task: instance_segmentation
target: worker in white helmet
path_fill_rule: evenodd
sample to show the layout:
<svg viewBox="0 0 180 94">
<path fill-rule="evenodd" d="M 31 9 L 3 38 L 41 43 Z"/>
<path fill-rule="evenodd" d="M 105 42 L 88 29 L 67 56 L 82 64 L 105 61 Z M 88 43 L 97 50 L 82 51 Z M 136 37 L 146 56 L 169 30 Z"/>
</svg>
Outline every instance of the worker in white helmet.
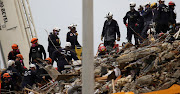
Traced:
<svg viewBox="0 0 180 94">
<path fill-rule="evenodd" d="M 56 28 L 53 28 L 53 32 L 49 34 L 51 35 L 48 36 L 48 47 L 49 57 L 52 57 L 52 53 L 57 49 L 55 48 L 59 48 L 61 44 L 59 37 L 58 37 L 60 30 L 58 27 L 54 27 Z"/>
<path fill-rule="evenodd" d="M 77 38 L 78 40 L 78 34 L 76 30 L 77 25 L 75 24 L 70 24 L 68 27 L 69 30 L 71 30 L 67 33 L 66 42 L 70 42 L 71 43 L 71 47 L 74 51 L 76 45 L 77 46 L 80 47 L 78 46 L 82 47 L 81 46 L 78 41 Z"/>
<path fill-rule="evenodd" d="M 168 24 L 169 18 L 169 9 L 167 5 L 166 6 L 164 2 L 166 1 L 164 0 L 157 0 L 159 1 L 159 5 L 157 9 L 157 18 L 155 19 L 156 25 L 156 33 L 158 33 L 158 34 L 162 32 L 162 33 L 166 33 L 167 32 L 169 28 Z"/>
<path fill-rule="evenodd" d="M 138 45 L 138 39 L 139 39 L 137 34 L 140 33 L 138 29 L 139 24 L 138 23 L 140 16 L 139 12 L 135 10 L 136 3 L 132 2 L 130 2 L 129 6 L 130 4 L 130 11 L 128 11 L 123 19 L 124 23 L 127 28 L 127 39 L 129 43 L 133 43 L 131 42 L 132 38 L 132 35 L 134 35 L 135 43 L 135 45 Z M 128 23 L 127 21 L 128 19 Z"/>
<path fill-rule="evenodd" d="M 107 18 L 107 19 L 104 23 L 104 24 L 101 36 L 101 40 L 103 40 L 104 37 L 104 45 L 105 47 L 110 46 L 108 47 L 113 47 L 115 43 L 115 40 L 120 41 L 120 34 L 119 27 L 117 21 L 113 19 L 113 14 L 110 12 L 109 11 L 105 18 Z M 117 38 L 116 36 L 117 34 Z"/>
</svg>

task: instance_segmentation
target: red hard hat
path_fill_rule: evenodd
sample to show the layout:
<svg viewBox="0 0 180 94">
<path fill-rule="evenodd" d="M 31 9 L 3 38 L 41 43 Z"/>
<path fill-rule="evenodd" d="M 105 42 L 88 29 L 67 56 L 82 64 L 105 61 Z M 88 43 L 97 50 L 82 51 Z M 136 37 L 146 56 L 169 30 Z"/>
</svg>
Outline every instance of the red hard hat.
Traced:
<svg viewBox="0 0 180 94">
<path fill-rule="evenodd" d="M 104 46 L 100 46 L 98 50 L 100 52 L 105 52 L 106 51 L 106 47 Z"/>
<path fill-rule="evenodd" d="M 21 54 L 17 54 L 16 57 L 18 57 L 22 60 L 23 60 L 23 56 Z"/>
<path fill-rule="evenodd" d="M 36 38 L 32 38 L 31 43 L 33 44 L 37 43 L 38 39 Z"/>
<path fill-rule="evenodd" d="M 17 44 L 13 44 L 12 47 L 12 49 L 16 49 L 14 50 L 18 49 L 18 45 Z"/>
<path fill-rule="evenodd" d="M 168 5 L 171 6 L 175 6 L 175 3 L 172 1 L 170 1 Z"/>
<path fill-rule="evenodd" d="M 46 60 L 50 62 L 51 63 L 52 63 L 52 59 L 49 57 L 44 60 Z"/>
<path fill-rule="evenodd" d="M 4 73 L 3 76 L 3 78 L 7 78 L 12 77 L 8 74 L 10 73 Z"/>
</svg>

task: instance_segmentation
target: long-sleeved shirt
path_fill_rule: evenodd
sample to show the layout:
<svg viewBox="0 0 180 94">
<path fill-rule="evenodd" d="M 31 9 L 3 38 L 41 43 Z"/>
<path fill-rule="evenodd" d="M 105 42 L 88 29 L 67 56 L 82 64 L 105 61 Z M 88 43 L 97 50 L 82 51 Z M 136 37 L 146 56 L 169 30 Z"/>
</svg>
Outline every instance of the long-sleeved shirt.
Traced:
<svg viewBox="0 0 180 94">
<path fill-rule="evenodd" d="M 45 60 L 46 56 L 46 53 L 43 46 L 39 44 L 37 46 L 33 47 L 30 48 L 29 57 L 29 61 L 33 61 L 34 59 L 39 58 L 43 59 L 42 55 L 43 55 Z"/>
<path fill-rule="evenodd" d="M 118 24 L 116 20 L 112 19 L 110 20 L 106 20 L 104 23 L 103 29 L 102 32 L 102 36 L 103 36 L 105 41 L 109 41 L 116 40 L 116 33 L 117 35 L 120 39 L 120 33 Z"/>
<path fill-rule="evenodd" d="M 72 33 L 71 31 L 67 33 L 66 42 L 70 42 L 71 44 L 71 48 L 74 49 L 75 49 L 75 45 L 79 45 L 80 47 L 80 45 L 77 39 L 77 35 L 74 33 Z"/>
</svg>

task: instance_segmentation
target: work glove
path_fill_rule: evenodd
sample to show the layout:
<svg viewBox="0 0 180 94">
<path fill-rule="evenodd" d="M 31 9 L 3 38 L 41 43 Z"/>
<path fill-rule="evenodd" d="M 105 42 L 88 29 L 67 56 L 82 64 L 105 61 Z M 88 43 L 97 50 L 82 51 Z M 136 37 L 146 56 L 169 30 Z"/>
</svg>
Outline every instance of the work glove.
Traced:
<svg viewBox="0 0 180 94">
<path fill-rule="evenodd" d="M 117 37 L 117 41 L 120 41 L 120 39 L 121 38 Z"/>
<path fill-rule="evenodd" d="M 128 26 L 127 22 L 126 24 L 125 24 L 127 28 Z"/>
<path fill-rule="evenodd" d="M 101 41 L 103 41 L 103 36 L 101 34 Z"/>
<path fill-rule="evenodd" d="M 136 23 L 135 25 L 136 27 L 140 25 Z"/>
<path fill-rule="evenodd" d="M 78 33 L 76 33 L 74 34 L 78 36 Z"/>
</svg>

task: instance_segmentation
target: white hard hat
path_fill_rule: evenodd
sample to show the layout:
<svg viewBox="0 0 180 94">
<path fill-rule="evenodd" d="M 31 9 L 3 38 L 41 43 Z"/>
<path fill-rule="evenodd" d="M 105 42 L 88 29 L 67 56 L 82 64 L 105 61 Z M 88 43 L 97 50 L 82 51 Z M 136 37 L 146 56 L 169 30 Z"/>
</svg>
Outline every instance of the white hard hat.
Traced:
<svg viewBox="0 0 180 94">
<path fill-rule="evenodd" d="M 158 0 L 158 2 L 161 1 L 165 2 L 165 0 Z"/>
<path fill-rule="evenodd" d="M 77 26 L 77 24 L 71 24 L 67 27 L 70 29 L 71 29 Z"/>
<path fill-rule="evenodd" d="M 57 27 L 56 27 L 52 30 L 55 30 L 59 32 L 61 30 Z"/>
<path fill-rule="evenodd" d="M 146 1 L 145 6 L 150 5 L 152 4 L 149 2 L 147 2 Z"/>
<path fill-rule="evenodd" d="M 34 67 L 36 70 L 36 65 L 34 64 L 30 64 L 29 67 L 32 68 Z"/>
<path fill-rule="evenodd" d="M 9 60 L 8 63 L 8 67 L 13 65 L 14 63 L 15 65 L 15 61 L 13 60 Z"/>
<path fill-rule="evenodd" d="M 106 13 L 106 18 L 112 17 L 114 15 L 110 12 L 109 11 L 107 15 Z"/>
<path fill-rule="evenodd" d="M 132 2 L 130 2 L 130 7 L 135 7 L 136 5 L 136 3 Z"/>
<path fill-rule="evenodd" d="M 71 43 L 70 42 L 66 42 L 66 46 L 69 47 L 71 46 Z"/>
</svg>

